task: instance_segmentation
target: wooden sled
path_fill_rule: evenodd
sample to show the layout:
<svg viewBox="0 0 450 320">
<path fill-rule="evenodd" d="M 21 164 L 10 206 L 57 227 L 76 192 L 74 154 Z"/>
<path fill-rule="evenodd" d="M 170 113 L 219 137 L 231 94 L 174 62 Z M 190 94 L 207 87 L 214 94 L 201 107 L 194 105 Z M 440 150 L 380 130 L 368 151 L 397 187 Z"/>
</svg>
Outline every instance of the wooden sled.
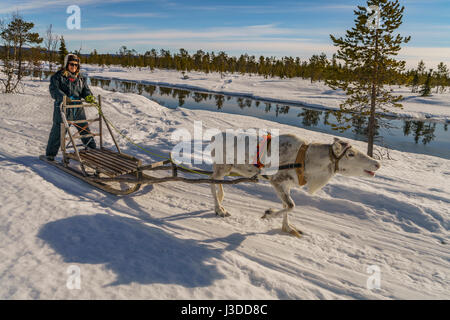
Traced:
<svg viewBox="0 0 450 320">
<path fill-rule="evenodd" d="M 254 182 L 258 181 L 256 177 L 250 178 L 240 178 L 232 180 L 190 179 L 178 176 L 178 170 L 187 172 L 191 171 L 176 165 L 169 159 L 149 164 L 142 165 L 142 161 L 130 155 L 123 153 L 120 149 L 110 127 L 101 110 L 101 97 L 99 94 L 98 99 L 99 105 L 84 103 L 80 100 L 72 100 L 71 102 L 80 104 L 67 104 L 67 97 L 63 97 L 63 102 L 60 107 L 62 121 L 61 126 L 61 150 L 63 157 L 63 162 L 51 161 L 41 154 L 40 159 L 104 191 L 117 195 L 126 195 L 138 191 L 143 184 L 152 184 L 170 181 L 179 181 L 189 183 L 235 184 L 242 182 Z M 86 108 L 89 107 L 96 107 L 98 116 L 94 119 L 68 121 L 66 115 L 66 110 L 73 108 Z M 78 127 L 82 124 L 99 122 L 99 132 L 95 134 L 91 131 L 83 130 L 87 134 L 73 133 L 69 130 L 71 125 Z M 76 144 L 76 140 L 83 138 L 93 138 L 99 137 L 99 148 L 93 149 Z M 103 124 L 105 124 L 115 146 L 116 152 L 103 147 Z M 171 176 L 163 177 L 154 177 L 144 173 L 144 171 L 171 170 Z M 196 170 L 196 173 L 211 175 L 212 171 Z M 68 149 L 74 149 L 70 153 Z"/>
</svg>

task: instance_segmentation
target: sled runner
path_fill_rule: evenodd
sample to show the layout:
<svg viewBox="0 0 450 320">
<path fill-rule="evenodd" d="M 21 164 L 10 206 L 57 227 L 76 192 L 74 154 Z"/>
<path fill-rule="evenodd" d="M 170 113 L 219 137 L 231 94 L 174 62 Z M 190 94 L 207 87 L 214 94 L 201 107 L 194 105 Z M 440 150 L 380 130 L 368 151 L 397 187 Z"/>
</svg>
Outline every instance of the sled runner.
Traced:
<svg viewBox="0 0 450 320">
<path fill-rule="evenodd" d="M 98 104 L 86 103 L 80 100 L 72 100 L 70 105 L 65 96 L 60 107 L 62 120 L 61 127 L 61 150 L 63 158 L 62 162 L 50 161 L 43 154 L 38 158 L 98 188 L 110 193 L 118 195 L 125 195 L 138 191 L 143 184 L 151 184 L 172 181 L 179 181 L 190 183 L 234 184 L 241 182 L 257 182 L 256 177 L 250 178 L 238 178 L 233 180 L 191 179 L 177 176 L 178 170 L 192 173 L 192 171 L 176 165 L 169 159 L 144 165 L 140 159 L 124 153 L 120 150 L 109 123 L 105 118 L 101 108 L 101 96 L 98 95 Z M 81 120 L 68 120 L 66 115 L 68 110 L 74 108 L 88 108 L 97 107 L 97 117 L 93 119 Z M 76 143 L 77 140 L 88 138 L 99 137 L 100 147 L 92 149 Z M 105 125 L 115 145 L 115 151 L 107 149 L 103 146 L 104 130 L 103 125 Z M 171 175 L 166 177 L 153 177 L 143 172 L 156 170 L 166 170 L 171 171 Z M 87 124 L 98 122 L 99 133 L 95 133 L 87 129 Z M 198 174 L 212 175 L 212 172 L 201 170 L 194 170 Z M 78 127 L 79 131 L 75 133 L 71 132 L 71 126 Z"/>
</svg>

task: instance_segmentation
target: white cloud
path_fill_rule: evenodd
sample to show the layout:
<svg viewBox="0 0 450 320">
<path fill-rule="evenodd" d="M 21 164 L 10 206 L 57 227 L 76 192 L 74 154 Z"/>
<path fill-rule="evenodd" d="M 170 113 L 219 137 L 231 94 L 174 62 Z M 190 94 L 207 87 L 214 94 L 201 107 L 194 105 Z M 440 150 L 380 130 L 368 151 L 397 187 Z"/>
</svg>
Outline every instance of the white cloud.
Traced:
<svg viewBox="0 0 450 320">
<path fill-rule="evenodd" d="M 407 63 L 407 68 L 415 68 L 420 60 L 423 60 L 426 64 L 427 68 L 436 68 L 437 64 L 443 62 L 450 66 L 450 47 L 403 47 L 398 57 L 408 62 Z"/>
<path fill-rule="evenodd" d="M 272 24 L 262 25 L 236 27 L 211 28 L 203 30 L 181 30 L 177 29 L 155 30 L 151 30 L 122 33 L 92 33 L 82 29 L 76 32 L 69 33 L 64 37 L 68 40 L 96 40 L 100 39 L 105 40 L 140 40 L 145 41 L 159 39 L 209 39 L 213 40 L 218 39 L 225 39 L 248 38 L 275 35 L 294 35 L 298 30 L 283 28 L 279 28 Z"/>
<path fill-rule="evenodd" d="M 126 30 L 129 29 L 135 29 L 136 27 L 135 25 L 117 24 L 115 25 L 111 25 L 100 27 L 91 27 L 83 28 L 84 33 L 85 32 L 88 31 L 90 32 L 107 31 Z"/>
<path fill-rule="evenodd" d="M 151 18 L 156 17 L 166 17 L 168 16 L 160 13 L 147 12 L 144 12 L 140 13 L 111 13 L 108 15 L 121 18 L 143 18 L 147 17 Z"/>
</svg>

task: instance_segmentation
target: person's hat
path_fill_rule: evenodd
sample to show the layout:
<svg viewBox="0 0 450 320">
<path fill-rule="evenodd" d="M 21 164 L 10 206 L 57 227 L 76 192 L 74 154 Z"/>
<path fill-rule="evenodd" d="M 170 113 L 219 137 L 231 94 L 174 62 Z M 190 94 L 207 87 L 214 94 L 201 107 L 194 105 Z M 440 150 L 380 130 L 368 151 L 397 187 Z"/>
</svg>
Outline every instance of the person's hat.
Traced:
<svg viewBox="0 0 450 320">
<path fill-rule="evenodd" d="M 73 54 L 68 54 L 65 56 L 64 63 L 64 67 L 66 68 L 68 67 L 68 63 L 72 61 L 74 61 L 78 63 L 79 65 L 80 61 L 80 60 L 77 55 Z M 79 68 L 81 66 L 78 66 L 78 70 Z"/>
</svg>

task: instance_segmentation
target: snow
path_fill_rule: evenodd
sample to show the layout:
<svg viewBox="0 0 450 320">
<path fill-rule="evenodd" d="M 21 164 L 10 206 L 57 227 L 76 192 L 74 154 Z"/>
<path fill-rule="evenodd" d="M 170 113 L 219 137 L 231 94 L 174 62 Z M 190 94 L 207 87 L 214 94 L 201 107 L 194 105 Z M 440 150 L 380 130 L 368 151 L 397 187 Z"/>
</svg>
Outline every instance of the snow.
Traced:
<svg viewBox="0 0 450 320">
<path fill-rule="evenodd" d="M 310 107 L 325 109 L 339 109 L 339 105 L 346 100 L 343 90 L 333 90 L 322 81 L 312 83 L 308 80 L 299 78 L 288 79 L 270 78 L 266 79 L 262 76 L 255 75 L 225 74 L 222 78 L 219 73 L 186 72 L 187 79 L 185 79 L 180 72 L 172 70 L 156 70 L 152 72 L 147 69 L 141 68 L 106 67 L 102 68 L 95 65 L 86 65 L 82 67 L 90 77 L 101 77 L 109 79 L 138 81 L 142 83 L 172 86 L 183 88 L 202 90 L 226 94 L 241 95 L 257 99 L 262 99 L 277 102 L 301 104 Z M 444 122 L 450 122 L 450 90 L 443 93 L 435 93 L 435 87 L 431 97 L 422 97 L 417 93 L 411 93 L 411 87 L 392 86 L 393 94 L 401 95 L 405 98 L 401 101 L 403 109 L 391 108 L 387 115 L 398 117 L 430 120 Z"/>
<path fill-rule="evenodd" d="M 450 161 L 442 158 L 391 150 L 392 160 L 382 160 L 382 167 L 374 178 L 351 178 L 337 176 L 314 197 L 300 189 L 291 191 L 296 207 L 290 217 L 292 223 L 305 233 L 300 239 L 281 233 L 281 219 L 265 220 L 259 219 L 267 208 L 280 208 L 281 204 L 268 183 L 225 185 L 224 206 L 233 216 L 221 219 L 215 215 L 209 185 L 172 182 L 146 186 L 134 195 L 119 197 L 105 193 L 39 160 L 38 155 L 44 153 L 51 125 L 53 102 L 48 93 L 48 82 L 26 80 L 23 94 L 1 94 L 0 99 L 0 177 L 0 299 L 450 299 L 449 263 Z M 152 152 L 167 155 L 177 142 L 170 139 L 176 129 L 186 128 L 193 133 L 193 121 L 202 121 L 204 128 L 277 128 L 282 133 L 293 133 L 309 141 L 332 142 L 330 135 L 246 116 L 180 108 L 168 109 L 140 95 L 106 91 L 92 86 L 93 93 L 102 95 L 103 110 L 108 118 L 135 141 Z M 235 91 L 271 96 L 280 88 L 294 88 L 298 80 L 266 82 L 262 79 L 230 76 L 222 81 L 209 74 L 199 85 L 208 89 Z M 181 74 L 168 71 L 145 75 L 145 80 L 176 84 Z M 141 157 L 145 163 L 161 160 L 141 151 L 119 138 L 122 151 Z M 373 265 L 380 267 L 381 289 L 368 289 L 367 282 L 370 276 L 366 269 Z M 70 290 L 67 285 L 72 265 L 80 269 L 81 288 Z M 323 98 L 316 98 L 319 84 L 313 84 L 310 103 L 338 100 L 334 93 L 323 93 Z M 277 94 L 273 98 L 304 99 L 297 90 L 289 95 Z M 196 73 L 189 73 L 188 85 L 196 86 Z M 362 150 L 366 149 L 364 142 L 347 140 Z M 133 72 L 132 78 L 143 81 L 144 73 Z M 117 67 L 119 78 L 129 75 Z M 97 72 L 108 78 L 114 71 Z M 230 79 L 225 88 L 213 87 Z M 443 110 L 449 106 L 440 102 L 436 105 Z M 439 117 L 443 116 L 433 109 L 432 113 Z"/>
</svg>

